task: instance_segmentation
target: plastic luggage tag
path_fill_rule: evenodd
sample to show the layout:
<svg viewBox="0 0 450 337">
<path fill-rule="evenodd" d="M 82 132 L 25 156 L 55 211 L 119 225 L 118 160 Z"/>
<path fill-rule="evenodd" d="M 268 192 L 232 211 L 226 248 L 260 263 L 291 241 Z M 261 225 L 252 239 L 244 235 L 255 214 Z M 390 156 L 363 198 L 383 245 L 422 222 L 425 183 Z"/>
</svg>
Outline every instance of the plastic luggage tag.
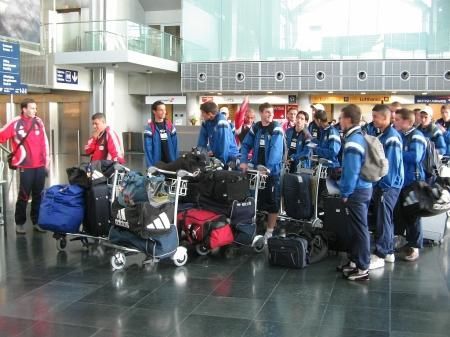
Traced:
<svg viewBox="0 0 450 337">
<path fill-rule="evenodd" d="M 291 141 L 290 148 L 296 149 L 297 143 L 296 141 Z"/>
<path fill-rule="evenodd" d="M 167 134 L 165 130 L 161 130 L 160 132 L 160 136 L 161 140 L 167 140 L 168 138 Z"/>
</svg>

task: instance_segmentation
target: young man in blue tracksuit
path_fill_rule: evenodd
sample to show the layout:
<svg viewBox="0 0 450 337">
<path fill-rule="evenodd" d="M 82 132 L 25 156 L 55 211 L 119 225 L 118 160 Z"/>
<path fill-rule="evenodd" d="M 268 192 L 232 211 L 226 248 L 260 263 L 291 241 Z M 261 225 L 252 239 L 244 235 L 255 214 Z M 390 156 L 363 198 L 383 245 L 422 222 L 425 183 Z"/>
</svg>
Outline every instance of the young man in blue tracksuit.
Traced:
<svg viewBox="0 0 450 337">
<path fill-rule="evenodd" d="M 446 150 L 445 154 L 446 156 L 450 156 L 450 105 L 446 104 L 441 106 L 441 114 L 442 118 L 438 119 L 436 122 L 436 124 L 443 134 L 446 145 Z"/>
<path fill-rule="evenodd" d="M 165 104 L 161 101 L 157 101 L 152 104 L 152 111 L 154 116 L 154 120 L 149 122 L 144 131 L 144 149 L 147 168 L 154 165 L 160 161 L 167 163 L 174 161 L 178 156 L 177 138 L 176 129 L 169 120 L 166 119 L 166 109 Z"/>
<path fill-rule="evenodd" d="M 424 160 L 426 148 L 426 140 L 422 133 L 413 126 L 415 121 L 414 112 L 407 109 L 401 109 L 396 112 L 395 123 L 395 127 L 402 134 L 403 142 L 404 183 L 403 188 L 407 187 L 415 181 L 425 181 L 425 173 L 421 163 Z M 403 228 L 406 228 L 406 237 L 407 243 L 403 258 L 407 261 L 414 261 L 418 259 L 419 255 L 419 251 L 423 246 L 423 233 L 420 218 L 402 211 L 400 199 L 397 205 L 399 210 L 395 225 L 402 229 L 399 231 L 403 234 Z"/>
<path fill-rule="evenodd" d="M 316 120 L 320 128 L 320 135 L 317 147 L 313 148 L 313 152 L 321 158 L 329 159 L 332 163 L 328 167 L 335 168 L 339 168 L 340 164 L 338 158 L 339 152 L 341 148 L 341 138 L 338 131 L 332 126 L 328 124 L 327 119 L 327 113 L 323 110 L 317 110 L 315 114 Z"/>
<path fill-rule="evenodd" d="M 261 121 L 253 125 L 243 141 L 241 149 L 241 162 L 240 166 L 241 170 L 245 172 L 248 168 L 248 154 L 253 149 L 253 154 L 251 162 L 254 166 L 261 165 L 267 167 L 270 171 L 269 176 L 266 181 L 266 185 L 265 189 L 259 191 L 258 198 L 258 206 L 259 210 L 268 212 L 268 219 L 266 232 L 264 236 L 266 242 L 271 237 L 275 227 L 280 205 L 280 175 L 283 157 L 284 137 L 281 125 L 273 120 L 274 113 L 272 105 L 268 103 L 264 103 L 259 106 L 259 110 Z"/>
<path fill-rule="evenodd" d="M 325 107 L 321 104 L 314 104 L 309 107 L 311 107 L 312 115 L 312 120 L 310 124 L 308 126 L 308 130 L 312 136 L 312 140 L 314 143 L 318 143 L 320 137 L 320 133 L 321 131 L 318 123 L 316 119 L 316 112 L 320 110 L 324 111 Z"/>
<path fill-rule="evenodd" d="M 436 150 L 438 151 L 440 155 L 444 155 L 446 152 L 446 145 L 443 134 L 439 128 L 433 121 L 433 109 L 429 106 L 425 106 L 427 107 L 422 108 L 420 114 L 421 120 L 421 124 L 418 128 L 423 134 L 423 135 L 431 140 L 435 145 Z"/>
<path fill-rule="evenodd" d="M 373 121 L 369 123 L 368 123 L 362 127 L 362 132 L 368 135 L 375 136 L 375 137 L 379 135 L 380 134 L 380 130 L 376 127 L 375 126 Z"/>
<path fill-rule="evenodd" d="M 399 196 L 399 194 L 404 182 L 404 169 L 403 164 L 402 141 L 401 135 L 391 125 L 391 112 L 388 105 L 381 104 L 376 104 L 372 110 L 373 121 L 374 127 L 380 131 L 378 138 L 383 146 L 384 152 L 389 164 L 389 169 L 387 175 L 381 178 L 378 182 L 374 183 L 372 199 L 376 218 L 376 238 L 375 242 L 376 246 L 374 253 L 371 255 L 370 270 L 378 268 L 384 267 L 385 261 L 392 263 L 395 261 L 394 248 L 394 233 L 393 212 Z"/>
<path fill-rule="evenodd" d="M 202 115 L 203 122 L 202 123 L 198 140 L 197 147 L 209 153 L 207 154 L 218 159 L 226 166 L 227 166 L 235 162 L 239 154 L 234 136 L 229 123 L 223 114 L 218 112 L 218 108 L 216 103 L 211 101 L 201 104 L 200 108 Z"/>
<path fill-rule="evenodd" d="M 306 112 L 300 111 L 296 116 L 295 122 L 295 126 L 287 129 L 286 134 L 286 142 L 288 150 L 287 159 L 289 163 L 290 173 L 295 173 L 298 165 L 301 161 L 304 167 L 310 168 L 309 160 L 311 149 L 307 146 L 311 141 L 311 136 L 308 131 L 306 127 Z"/>
<path fill-rule="evenodd" d="M 360 127 L 361 112 L 359 107 L 352 103 L 341 110 L 341 125 L 344 131 L 344 143 L 342 165 L 342 175 L 339 183 L 339 187 L 342 199 L 350 216 L 349 221 L 350 231 L 352 239 L 349 251 L 349 263 L 342 268 L 343 276 L 351 281 L 369 280 L 370 250 L 370 239 L 367 218 L 368 208 L 372 193 L 372 184 L 360 177 L 361 168 L 364 164 L 367 145 Z"/>
</svg>

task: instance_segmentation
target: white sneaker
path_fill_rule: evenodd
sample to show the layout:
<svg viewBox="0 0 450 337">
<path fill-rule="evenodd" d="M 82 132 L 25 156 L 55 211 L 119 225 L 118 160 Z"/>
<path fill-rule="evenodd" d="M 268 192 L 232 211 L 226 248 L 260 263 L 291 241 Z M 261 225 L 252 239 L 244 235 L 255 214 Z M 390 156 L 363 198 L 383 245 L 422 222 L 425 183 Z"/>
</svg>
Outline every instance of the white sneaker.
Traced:
<svg viewBox="0 0 450 337">
<path fill-rule="evenodd" d="M 47 231 L 43 229 L 37 224 L 36 224 L 34 225 L 33 226 L 34 230 L 40 233 L 44 233 Z"/>
<path fill-rule="evenodd" d="M 393 254 L 387 254 L 384 259 L 384 261 L 390 263 L 394 263 L 395 261 L 395 255 Z"/>
<path fill-rule="evenodd" d="M 385 261 L 384 259 L 379 257 L 376 255 L 372 254 L 371 257 L 369 268 L 369 270 L 371 270 L 381 268 L 385 266 Z"/>
<path fill-rule="evenodd" d="M 273 236 L 273 232 L 270 232 L 266 231 L 264 235 L 264 244 L 267 245 L 267 240 Z"/>
<path fill-rule="evenodd" d="M 26 234 L 26 232 L 24 226 L 25 225 L 16 225 L 16 233 L 19 234 Z"/>
</svg>

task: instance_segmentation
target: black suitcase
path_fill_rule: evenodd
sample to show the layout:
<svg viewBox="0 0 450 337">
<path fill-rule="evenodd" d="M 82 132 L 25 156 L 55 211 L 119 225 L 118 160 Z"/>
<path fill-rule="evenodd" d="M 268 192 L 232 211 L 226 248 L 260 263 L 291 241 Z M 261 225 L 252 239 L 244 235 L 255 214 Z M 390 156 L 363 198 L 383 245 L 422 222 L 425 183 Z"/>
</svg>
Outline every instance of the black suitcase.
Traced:
<svg viewBox="0 0 450 337">
<path fill-rule="evenodd" d="M 292 174 L 288 173 L 283 176 L 283 183 L 282 190 L 284 207 L 287 215 L 292 218 L 299 219 L 310 219 L 313 214 L 313 207 L 311 193 L 312 189 L 311 184 L 311 175 L 307 174 Z"/>
<path fill-rule="evenodd" d="M 207 198 L 210 198 L 217 202 L 230 205 L 235 200 L 241 201 L 245 200 L 249 193 L 249 182 L 248 177 L 244 172 L 235 171 L 217 170 L 219 171 L 206 172 L 202 177 L 199 186 L 200 195 Z"/>
<path fill-rule="evenodd" d="M 350 217 L 348 209 L 342 201 L 341 197 L 330 197 L 325 197 L 324 204 L 324 208 L 325 214 L 323 224 L 323 230 L 328 241 L 329 250 L 345 252 L 349 250 L 351 238 L 350 225 Z"/>
<path fill-rule="evenodd" d="M 296 269 L 304 268 L 309 264 L 308 250 L 308 241 L 296 234 L 290 234 L 285 237 L 278 236 L 272 237 L 268 239 L 269 261 L 271 265 L 274 265 L 291 268 L 298 268 Z"/>
<path fill-rule="evenodd" d="M 84 232 L 90 235 L 98 237 L 108 236 L 110 227 L 111 207 L 110 201 L 111 193 L 111 188 L 105 183 L 93 185 L 86 191 L 86 210 L 83 225 Z"/>
</svg>

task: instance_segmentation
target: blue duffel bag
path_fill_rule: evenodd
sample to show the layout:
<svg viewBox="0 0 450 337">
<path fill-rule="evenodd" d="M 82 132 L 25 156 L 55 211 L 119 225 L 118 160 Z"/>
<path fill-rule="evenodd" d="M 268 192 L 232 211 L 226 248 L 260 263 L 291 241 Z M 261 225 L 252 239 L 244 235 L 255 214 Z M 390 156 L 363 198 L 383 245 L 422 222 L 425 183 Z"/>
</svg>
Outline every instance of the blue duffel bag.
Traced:
<svg viewBox="0 0 450 337">
<path fill-rule="evenodd" d="M 85 190 L 81 187 L 77 185 L 54 185 L 43 192 L 39 213 L 38 223 L 43 229 L 59 233 L 78 233 L 80 225 L 82 222 L 84 217 L 85 197 L 84 199 Z"/>
</svg>

